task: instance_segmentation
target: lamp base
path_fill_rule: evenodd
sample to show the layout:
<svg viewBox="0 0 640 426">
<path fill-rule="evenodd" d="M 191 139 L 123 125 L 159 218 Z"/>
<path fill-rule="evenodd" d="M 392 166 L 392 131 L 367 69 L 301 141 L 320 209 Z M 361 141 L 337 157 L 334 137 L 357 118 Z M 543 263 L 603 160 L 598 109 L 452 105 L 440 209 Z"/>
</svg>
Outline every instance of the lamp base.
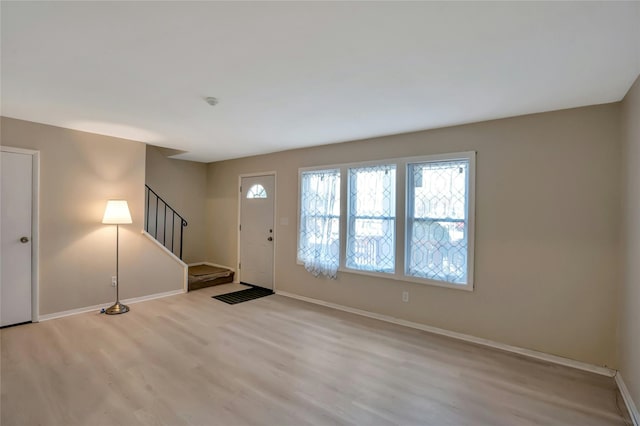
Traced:
<svg viewBox="0 0 640 426">
<path fill-rule="evenodd" d="M 116 302 L 115 304 L 105 310 L 105 313 L 111 315 L 121 314 L 125 313 L 129 311 L 129 307 L 119 302 Z"/>
</svg>

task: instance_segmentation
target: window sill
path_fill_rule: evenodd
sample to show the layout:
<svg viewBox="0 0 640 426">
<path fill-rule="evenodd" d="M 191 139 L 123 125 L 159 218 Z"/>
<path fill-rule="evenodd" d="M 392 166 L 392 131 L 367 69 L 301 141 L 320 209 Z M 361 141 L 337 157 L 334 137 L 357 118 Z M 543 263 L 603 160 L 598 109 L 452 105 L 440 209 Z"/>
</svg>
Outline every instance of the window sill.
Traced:
<svg viewBox="0 0 640 426">
<path fill-rule="evenodd" d="M 353 274 L 362 275 L 380 278 L 384 278 L 396 281 L 407 282 L 418 284 L 448 288 L 466 291 L 473 291 L 473 286 L 470 284 L 465 285 L 455 284 L 415 277 L 390 273 L 385 273 L 371 272 L 352 269 L 344 267 L 340 267 L 337 271 Z"/>
<path fill-rule="evenodd" d="M 458 284 L 454 284 L 438 281 L 403 275 L 405 274 L 399 275 L 393 273 L 371 272 L 358 270 L 345 267 L 339 267 L 337 272 L 381 278 L 397 281 L 446 288 L 471 292 L 475 291 L 472 283 L 464 285 Z M 296 263 L 301 266 L 304 266 L 303 262 L 297 260 Z"/>
</svg>

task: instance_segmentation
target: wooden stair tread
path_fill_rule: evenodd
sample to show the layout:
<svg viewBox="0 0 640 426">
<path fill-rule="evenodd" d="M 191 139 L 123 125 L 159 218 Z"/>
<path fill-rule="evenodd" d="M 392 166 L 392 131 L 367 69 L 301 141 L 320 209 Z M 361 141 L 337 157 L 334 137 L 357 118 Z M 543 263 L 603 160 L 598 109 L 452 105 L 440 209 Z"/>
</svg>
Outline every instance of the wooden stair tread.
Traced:
<svg viewBox="0 0 640 426">
<path fill-rule="evenodd" d="M 213 286 L 233 282 L 234 278 L 234 272 L 230 269 L 208 265 L 196 265 L 188 267 L 188 290 L 190 291 Z"/>
</svg>

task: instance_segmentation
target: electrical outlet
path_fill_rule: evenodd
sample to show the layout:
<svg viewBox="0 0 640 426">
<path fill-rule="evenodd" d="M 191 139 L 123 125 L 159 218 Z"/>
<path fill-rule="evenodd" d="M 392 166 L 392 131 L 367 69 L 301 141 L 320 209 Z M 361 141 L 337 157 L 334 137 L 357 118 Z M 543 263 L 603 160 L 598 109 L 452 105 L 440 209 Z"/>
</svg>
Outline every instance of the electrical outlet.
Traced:
<svg viewBox="0 0 640 426">
<path fill-rule="evenodd" d="M 403 291 L 402 294 L 402 301 L 406 303 L 409 302 L 409 292 L 407 291 Z"/>
<path fill-rule="evenodd" d="M 112 276 L 111 285 L 114 287 L 118 286 L 117 285 L 117 278 L 116 276 Z"/>
</svg>

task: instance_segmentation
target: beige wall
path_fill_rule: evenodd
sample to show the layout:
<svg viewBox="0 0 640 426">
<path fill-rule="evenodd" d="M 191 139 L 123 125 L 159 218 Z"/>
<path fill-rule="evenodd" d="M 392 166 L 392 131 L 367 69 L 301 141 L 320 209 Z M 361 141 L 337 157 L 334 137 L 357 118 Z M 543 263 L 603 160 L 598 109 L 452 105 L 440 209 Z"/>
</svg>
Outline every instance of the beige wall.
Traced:
<svg viewBox="0 0 640 426">
<path fill-rule="evenodd" d="M 620 368 L 621 374 L 637 406 L 640 407 L 640 263 L 640 107 L 640 78 L 638 78 L 622 102 L 623 156 L 624 219 L 623 224 L 623 250 L 625 254 L 623 269 L 624 273 L 620 303 L 619 346 Z"/>
<path fill-rule="evenodd" d="M 145 145 L 141 143 L 2 117 L 0 131 L 1 145 L 40 151 L 40 315 L 54 313 L 114 301 L 115 293 L 110 283 L 115 271 L 115 226 L 101 224 L 107 198 L 122 198 L 128 201 L 134 224 L 120 226 L 120 297 L 123 299 L 181 289 L 183 284 L 182 268 L 141 234 L 144 213 Z"/>
<path fill-rule="evenodd" d="M 615 367 L 616 294 L 620 248 L 619 241 L 620 190 L 619 179 L 620 151 L 619 104 L 608 104 L 434 130 L 284 152 L 210 164 L 208 171 L 207 222 L 209 261 L 234 266 L 237 261 L 237 214 L 238 174 L 277 170 L 276 267 L 276 289 L 293 293 L 591 363 Z M 315 279 L 296 263 L 297 193 L 298 167 L 462 151 L 477 150 L 476 235 L 475 292 L 469 292 L 340 272 L 337 280 Z M 401 303 L 402 290 L 410 291 L 410 303 Z M 281 225 L 281 218 L 288 218 L 288 225 Z"/>
<path fill-rule="evenodd" d="M 203 163 L 166 158 L 161 149 L 148 145 L 146 151 L 146 183 L 172 207 L 187 220 L 188 225 L 184 230 L 183 260 L 188 263 L 195 263 L 206 259 L 205 222 L 204 210 L 207 182 L 206 178 L 207 166 Z"/>
</svg>

